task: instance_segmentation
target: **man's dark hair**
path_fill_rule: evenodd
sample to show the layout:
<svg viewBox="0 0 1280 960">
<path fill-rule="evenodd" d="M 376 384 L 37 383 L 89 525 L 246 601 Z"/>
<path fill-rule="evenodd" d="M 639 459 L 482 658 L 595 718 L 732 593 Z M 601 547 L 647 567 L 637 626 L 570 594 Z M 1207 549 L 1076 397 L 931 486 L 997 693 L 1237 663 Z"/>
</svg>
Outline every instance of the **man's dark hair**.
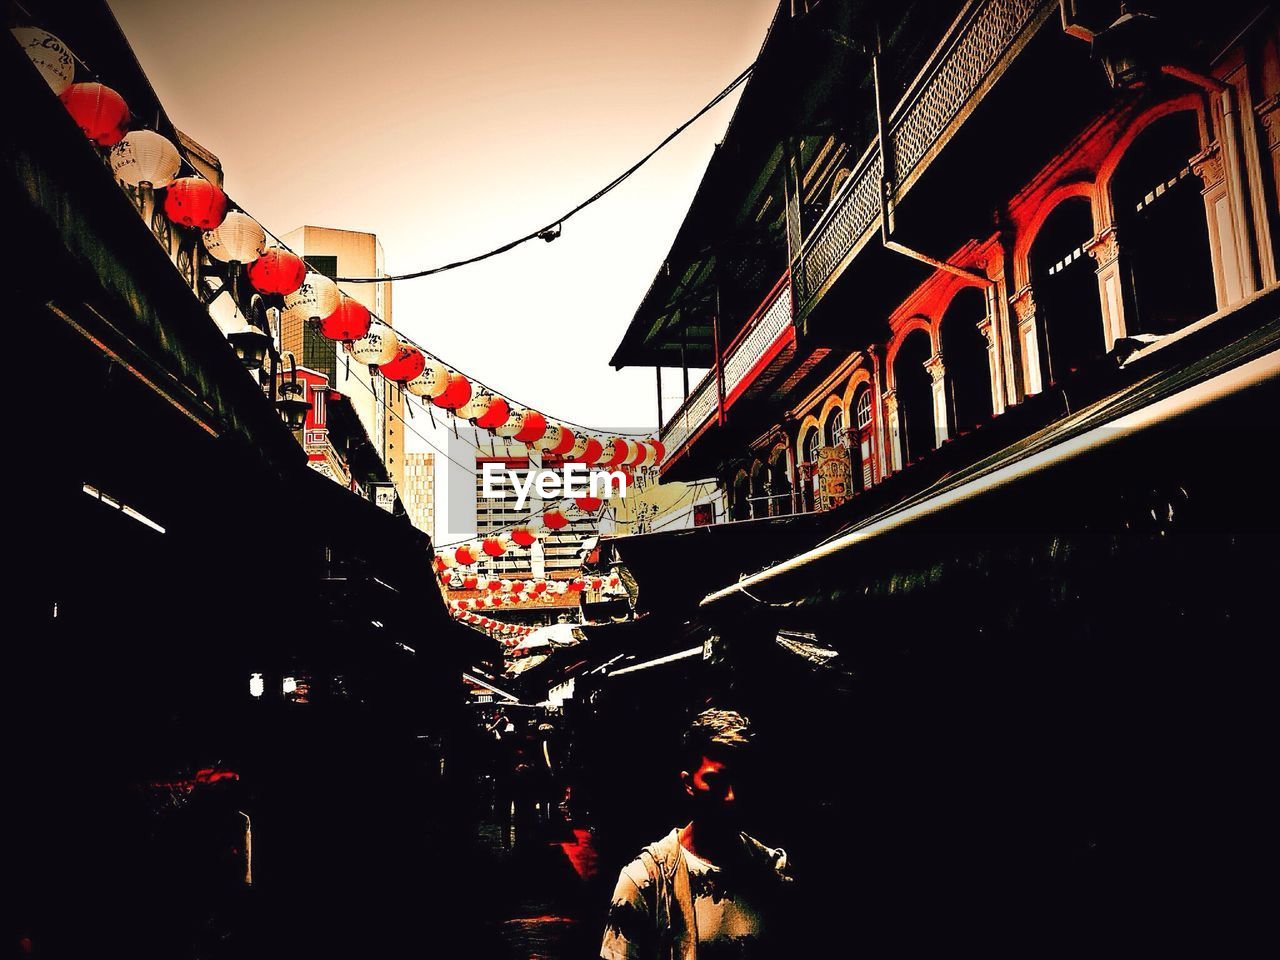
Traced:
<svg viewBox="0 0 1280 960">
<path fill-rule="evenodd" d="M 723 758 L 727 755 L 740 755 L 750 746 L 754 737 L 749 720 L 742 714 L 732 710 L 708 709 L 698 714 L 684 734 L 682 740 L 682 754 L 687 770 L 696 770 L 703 757 Z"/>
</svg>

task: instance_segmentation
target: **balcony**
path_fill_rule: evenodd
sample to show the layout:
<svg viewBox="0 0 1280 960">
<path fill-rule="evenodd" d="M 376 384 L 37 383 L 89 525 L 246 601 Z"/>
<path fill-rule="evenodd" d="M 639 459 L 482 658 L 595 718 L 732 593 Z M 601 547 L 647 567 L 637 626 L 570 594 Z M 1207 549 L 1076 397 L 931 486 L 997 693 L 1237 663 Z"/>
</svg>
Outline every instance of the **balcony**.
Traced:
<svg viewBox="0 0 1280 960">
<path fill-rule="evenodd" d="M 998 77 L 1058 5 L 1044 0 L 978 0 L 964 10 L 889 116 L 894 202 L 900 202 Z M 843 189 L 805 238 L 795 279 L 800 316 L 806 314 L 879 227 L 880 212 L 879 195 L 882 171 L 878 140 L 873 140 L 855 165 Z"/>
<path fill-rule="evenodd" d="M 740 398 L 754 394 L 772 380 L 770 371 L 780 366 L 794 344 L 794 333 L 790 276 L 785 274 L 775 285 L 739 334 L 724 352 L 721 370 L 712 367 L 663 427 L 661 439 L 668 452 L 663 467 L 678 459 L 697 435 L 715 418 L 719 407 L 718 373 L 722 374 L 726 410 Z"/>
</svg>

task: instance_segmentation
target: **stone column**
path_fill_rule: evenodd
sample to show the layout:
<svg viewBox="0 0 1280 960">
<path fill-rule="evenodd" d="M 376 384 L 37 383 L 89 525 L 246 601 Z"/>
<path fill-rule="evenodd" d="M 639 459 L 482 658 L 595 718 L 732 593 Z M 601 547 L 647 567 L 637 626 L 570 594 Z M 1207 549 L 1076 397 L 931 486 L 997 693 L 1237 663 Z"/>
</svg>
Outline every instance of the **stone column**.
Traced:
<svg viewBox="0 0 1280 960">
<path fill-rule="evenodd" d="M 986 342 L 991 389 L 992 411 L 995 416 L 1003 413 L 1005 406 L 1005 385 L 997 332 L 999 328 L 993 323 L 995 296 L 994 288 L 987 290 L 988 315 L 978 325 L 978 329 Z"/>
<path fill-rule="evenodd" d="M 867 352 L 872 361 L 872 374 L 871 393 L 873 416 L 873 482 L 878 483 L 887 477 L 890 471 L 889 466 L 885 409 L 886 405 L 882 403 L 885 351 L 883 345 L 876 344 L 868 347 Z"/>
<path fill-rule="evenodd" d="M 933 401 L 933 415 L 935 430 L 935 447 L 940 447 L 949 436 L 946 394 L 946 383 L 945 368 L 942 355 L 940 351 L 923 364 L 930 375 Z"/>
<path fill-rule="evenodd" d="M 1220 144 L 1216 140 L 1190 160 L 1191 171 L 1203 181 L 1202 195 L 1204 199 L 1213 265 L 1216 298 L 1219 309 L 1239 301 L 1246 293 L 1241 267 L 1242 248 L 1239 243 Z"/>
<path fill-rule="evenodd" d="M 1039 337 L 1036 325 L 1036 309 L 1032 288 L 1028 283 L 1010 298 L 1010 303 L 1013 308 L 1017 323 L 1019 349 L 1025 378 L 1024 389 L 1025 396 L 1037 394 L 1042 390 L 1042 375 L 1040 357 Z"/>
<path fill-rule="evenodd" d="M 889 447 L 891 472 L 899 472 L 903 466 L 903 457 L 901 437 L 901 428 L 896 391 L 888 390 L 883 393 L 884 412 L 889 428 Z"/>
<path fill-rule="evenodd" d="M 1086 252 L 1095 260 L 1104 330 L 1106 350 L 1110 352 L 1117 340 L 1126 336 L 1126 324 L 1120 272 L 1119 248 L 1115 226 L 1108 226 L 1084 245 Z"/>
</svg>

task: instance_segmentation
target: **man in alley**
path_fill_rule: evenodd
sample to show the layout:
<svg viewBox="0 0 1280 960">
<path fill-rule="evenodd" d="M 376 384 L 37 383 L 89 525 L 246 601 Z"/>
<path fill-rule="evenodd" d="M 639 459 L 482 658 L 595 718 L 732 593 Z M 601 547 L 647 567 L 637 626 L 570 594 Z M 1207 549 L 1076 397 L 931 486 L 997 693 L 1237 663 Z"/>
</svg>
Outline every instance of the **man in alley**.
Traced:
<svg viewBox="0 0 1280 960">
<path fill-rule="evenodd" d="M 685 734 L 681 779 L 691 806 L 691 821 L 649 846 L 620 872 L 609 910 L 600 956 L 608 960 L 705 960 L 780 956 L 792 941 L 786 916 L 790 879 L 786 873 L 786 855 L 780 850 L 767 847 L 739 830 L 737 792 L 751 757 L 752 732 L 748 720 L 736 711 L 709 709 L 699 714 Z"/>
</svg>

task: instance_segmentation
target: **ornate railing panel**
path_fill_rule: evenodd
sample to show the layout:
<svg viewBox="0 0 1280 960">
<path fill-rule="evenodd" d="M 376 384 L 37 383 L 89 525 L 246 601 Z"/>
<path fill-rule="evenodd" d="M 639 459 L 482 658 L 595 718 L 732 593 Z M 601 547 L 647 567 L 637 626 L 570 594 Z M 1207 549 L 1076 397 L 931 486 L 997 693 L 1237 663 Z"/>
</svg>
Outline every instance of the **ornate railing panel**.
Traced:
<svg viewBox="0 0 1280 960">
<path fill-rule="evenodd" d="M 661 435 L 661 439 L 667 451 L 667 463 L 681 447 L 716 411 L 718 403 L 714 368 L 704 376 L 663 428 Z"/>
<path fill-rule="evenodd" d="M 758 312 L 750 328 L 733 346 L 726 357 L 723 365 L 726 396 L 733 393 L 746 376 L 777 339 L 790 325 L 792 317 L 790 284 L 784 283 L 773 292 L 774 299 Z"/>
<path fill-rule="evenodd" d="M 967 8 L 889 118 L 895 182 L 899 189 L 908 180 L 1025 29 L 1052 5 L 1048 0 L 989 0 Z M 878 223 L 881 162 L 877 142 L 872 142 L 840 194 L 807 238 L 803 250 L 802 286 L 797 289 L 797 304 L 805 305 L 822 289 L 868 230 Z"/>
</svg>

